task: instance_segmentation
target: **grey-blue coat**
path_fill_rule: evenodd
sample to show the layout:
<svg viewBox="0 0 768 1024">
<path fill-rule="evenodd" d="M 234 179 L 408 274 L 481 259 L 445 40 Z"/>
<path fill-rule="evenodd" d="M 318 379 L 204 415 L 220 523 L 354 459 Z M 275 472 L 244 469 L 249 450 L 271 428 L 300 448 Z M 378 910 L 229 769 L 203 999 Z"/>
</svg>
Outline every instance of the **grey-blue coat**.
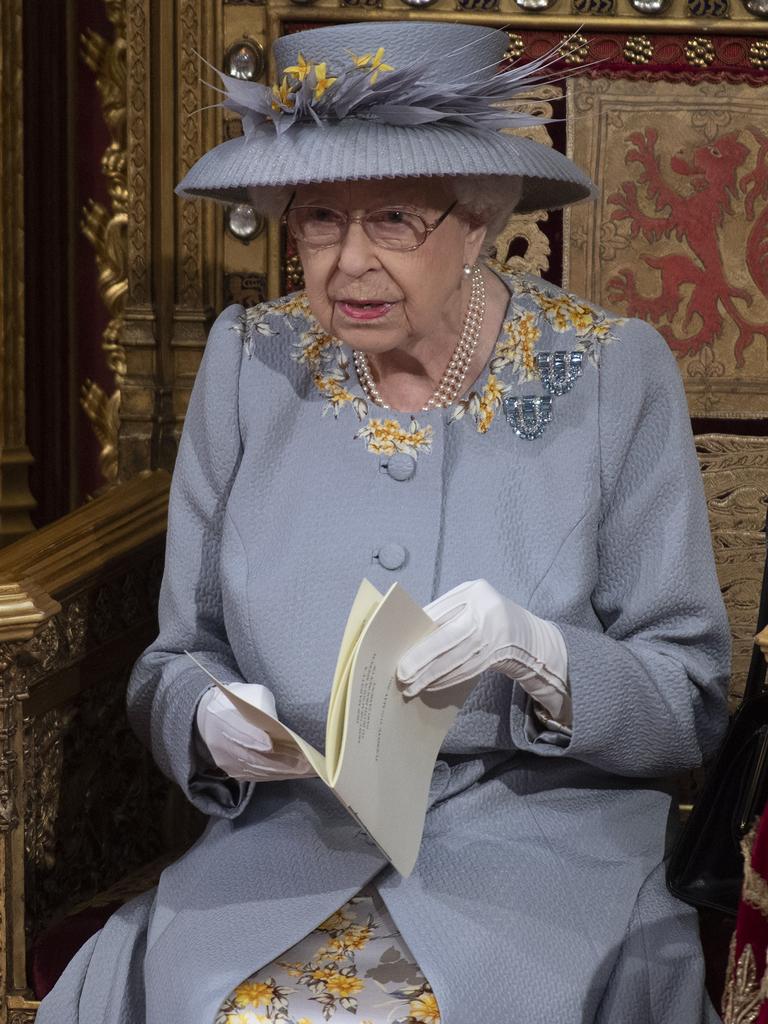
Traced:
<svg viewBox="0 0 768 1024">
<path fill-rule="evenodd" d="M 554 418 L 535 441 L 518 437 L 499 411 L 486 434 L 442 409 L 417 415 L 433 429 L 432 450 L 412 464 L 367 451 L 350 406 L 328 416 L 306 363 L 291 357 L 297 329 L 288 316 L 271 318 L 274 333 L 243 347 L 239 305 L 228 307 L 213 326 L 191 398 L 172 484 L 159 636 L 136 663 L 129 687 L 129 719 L 162 768 L 210 818 L 204 836 L 164 873 L 157 888 L 126 905 L 82 948 L 40 1010 L 37 1024 L 210 1023 L 220 1001 L 237 983 L 305 935 L 372 878 L 436 994 L 444 1024 L 703 1024 L 719 1020 L 705 996 L 695 913 L 669 896 L 663 878 L 665 835 L 673 803 L 663 778 L 701 764 L 722 737 L 730 662 L 729 628 L 717 581 L 702 485 L 680 374 L 665 341 L 642 321 L 622 321 L 569 393 L 554 399 Z M 566 642 L 574 715 L 572 739 L 541 730 L 520 688 L 493 672 L 481 677 L 447 738 L 436 766 L 420 860 L 407 880 L 390 868 L 318 780 L 253 785 L 225 779 L 201 761 L 194 743 L 194 710 L 210 680 L 180 652 L 192 649 L 223 679 L 258 681 L 273 689 L 280 718 L 321 747 L 329 685 L 346 612 L 363 575 L 383 590 L 396 578 L 423 604 L 466 579 L 485 578 L 501 592 L 560 627 Z M 579 347 L 577 329 L 558 331 L 537 313 L 542 329 L 538 351 Z M 510 277 L 510 311 L 535 308 L 526 289 Z"/>
</svg>

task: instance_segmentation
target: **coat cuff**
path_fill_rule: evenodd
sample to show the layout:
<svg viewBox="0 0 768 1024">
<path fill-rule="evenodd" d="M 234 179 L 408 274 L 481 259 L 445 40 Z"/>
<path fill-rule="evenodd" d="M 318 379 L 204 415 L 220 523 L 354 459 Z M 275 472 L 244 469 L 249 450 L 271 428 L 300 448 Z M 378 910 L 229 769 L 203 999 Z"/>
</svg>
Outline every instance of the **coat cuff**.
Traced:
<svg viewBox="0 0 768 1024">
<path fill-rule="evenodd" d="M 247 805 L 254 786 L 254 782 L 244 782 L 230 778 L 213 764 L 197 744 L 196 710 L 201 697 L 210 687 L 210 678 L 194 665 L 158 686 L 153 717 L 152 749 L 160 767 L 175 780 L 192 804 L 205 815 L 227 818 L 236 818 Z"/>
</svg>

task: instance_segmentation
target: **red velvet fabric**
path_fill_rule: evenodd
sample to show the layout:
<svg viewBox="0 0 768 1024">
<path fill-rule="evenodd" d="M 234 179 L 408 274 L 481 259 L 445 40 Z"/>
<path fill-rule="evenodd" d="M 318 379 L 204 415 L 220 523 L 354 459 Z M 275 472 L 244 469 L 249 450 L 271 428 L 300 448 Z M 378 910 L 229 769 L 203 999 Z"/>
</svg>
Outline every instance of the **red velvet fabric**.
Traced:
<svg viewBox="0 0 768 1024">
<path fill-rule="evenodd" d="M 706 987 L 713 1005 L 719 1009 L 722 1003 L 729 953 L 729 947 L 736 923 L 735 917 L 727 916 L 713 910 L 699 910 L 700 933 L 706 968 Z"/>
<path fill-rule="evenodd" d="M 735 929 L 730 952 L 723 1005 L 723 1024 L 768 1024 L 768 812 L 764 811 L 758 825 L 742 843 L 745 857 L 745 872 Z"/>
<path fill-rule="evenodd" d="M 90 907 L 70 916 L 46 929 L 34 942 L 31 951 L 30 982 L 36 999 L 41 999 L 51 990 L 71 959 L 84 943 L 102 927 L 113 912 L 119 908 L 122 902 L 118 901 L 95 907 Z"/>
</svg>

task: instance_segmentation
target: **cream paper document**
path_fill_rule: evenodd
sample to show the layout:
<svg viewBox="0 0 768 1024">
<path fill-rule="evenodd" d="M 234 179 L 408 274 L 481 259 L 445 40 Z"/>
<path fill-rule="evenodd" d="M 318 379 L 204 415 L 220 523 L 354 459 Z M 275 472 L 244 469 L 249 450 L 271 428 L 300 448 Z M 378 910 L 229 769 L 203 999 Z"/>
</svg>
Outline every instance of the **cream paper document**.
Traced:
<svg viewBox="0 0 768 1024">
<path fill-rule="evenodd" d="M 426 691 L 410 700 L 403 697 L 394 677 L 397 663 L 407 649 L 435 628 L 435 623 L 397 582 L 383 595 L 366 579 L 358 589 L 344 630 L 332 686 L 326 724 L 325 756 L 290 729 L 247 700 L 247 691 L 236 694 L 224 683 L 211 676 L 245 718 L 270 735 L 275 751 L 299 748 L 318 774 L 401 874 L 410 875 L 417 858 L 423 832 L 432 773 L 439 749 L 474 681 L 435 692 Z M 188 655 L 207 672 L 192 654 Z"/>
</svg>

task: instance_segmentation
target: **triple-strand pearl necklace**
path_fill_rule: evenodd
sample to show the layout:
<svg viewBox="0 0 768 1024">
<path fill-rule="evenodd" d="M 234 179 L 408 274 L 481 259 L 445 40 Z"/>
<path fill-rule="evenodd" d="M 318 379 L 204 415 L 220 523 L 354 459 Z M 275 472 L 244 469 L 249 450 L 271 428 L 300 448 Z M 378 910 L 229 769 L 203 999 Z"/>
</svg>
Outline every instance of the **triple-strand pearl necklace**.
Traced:
<svg viewBox="0 0 768 1024">
<path fill-rule="evenodd" d="M 437 387 L 421 411 L 427 411 L 435 407 L 445 407 L 451 405 L 461 392 L 466 375 L 479 339 L 486 307 L 485 288 L 482 273 L 476 264 L 472 272 L 471 293 L 458 343 Z M 353 357 L 358 378 L 366 396 L 379 406 L 387 409 L 391 408 L 383 399 L 373 379 L 367 358 L 363 352 L 354 350 Z"/>
</svg>

